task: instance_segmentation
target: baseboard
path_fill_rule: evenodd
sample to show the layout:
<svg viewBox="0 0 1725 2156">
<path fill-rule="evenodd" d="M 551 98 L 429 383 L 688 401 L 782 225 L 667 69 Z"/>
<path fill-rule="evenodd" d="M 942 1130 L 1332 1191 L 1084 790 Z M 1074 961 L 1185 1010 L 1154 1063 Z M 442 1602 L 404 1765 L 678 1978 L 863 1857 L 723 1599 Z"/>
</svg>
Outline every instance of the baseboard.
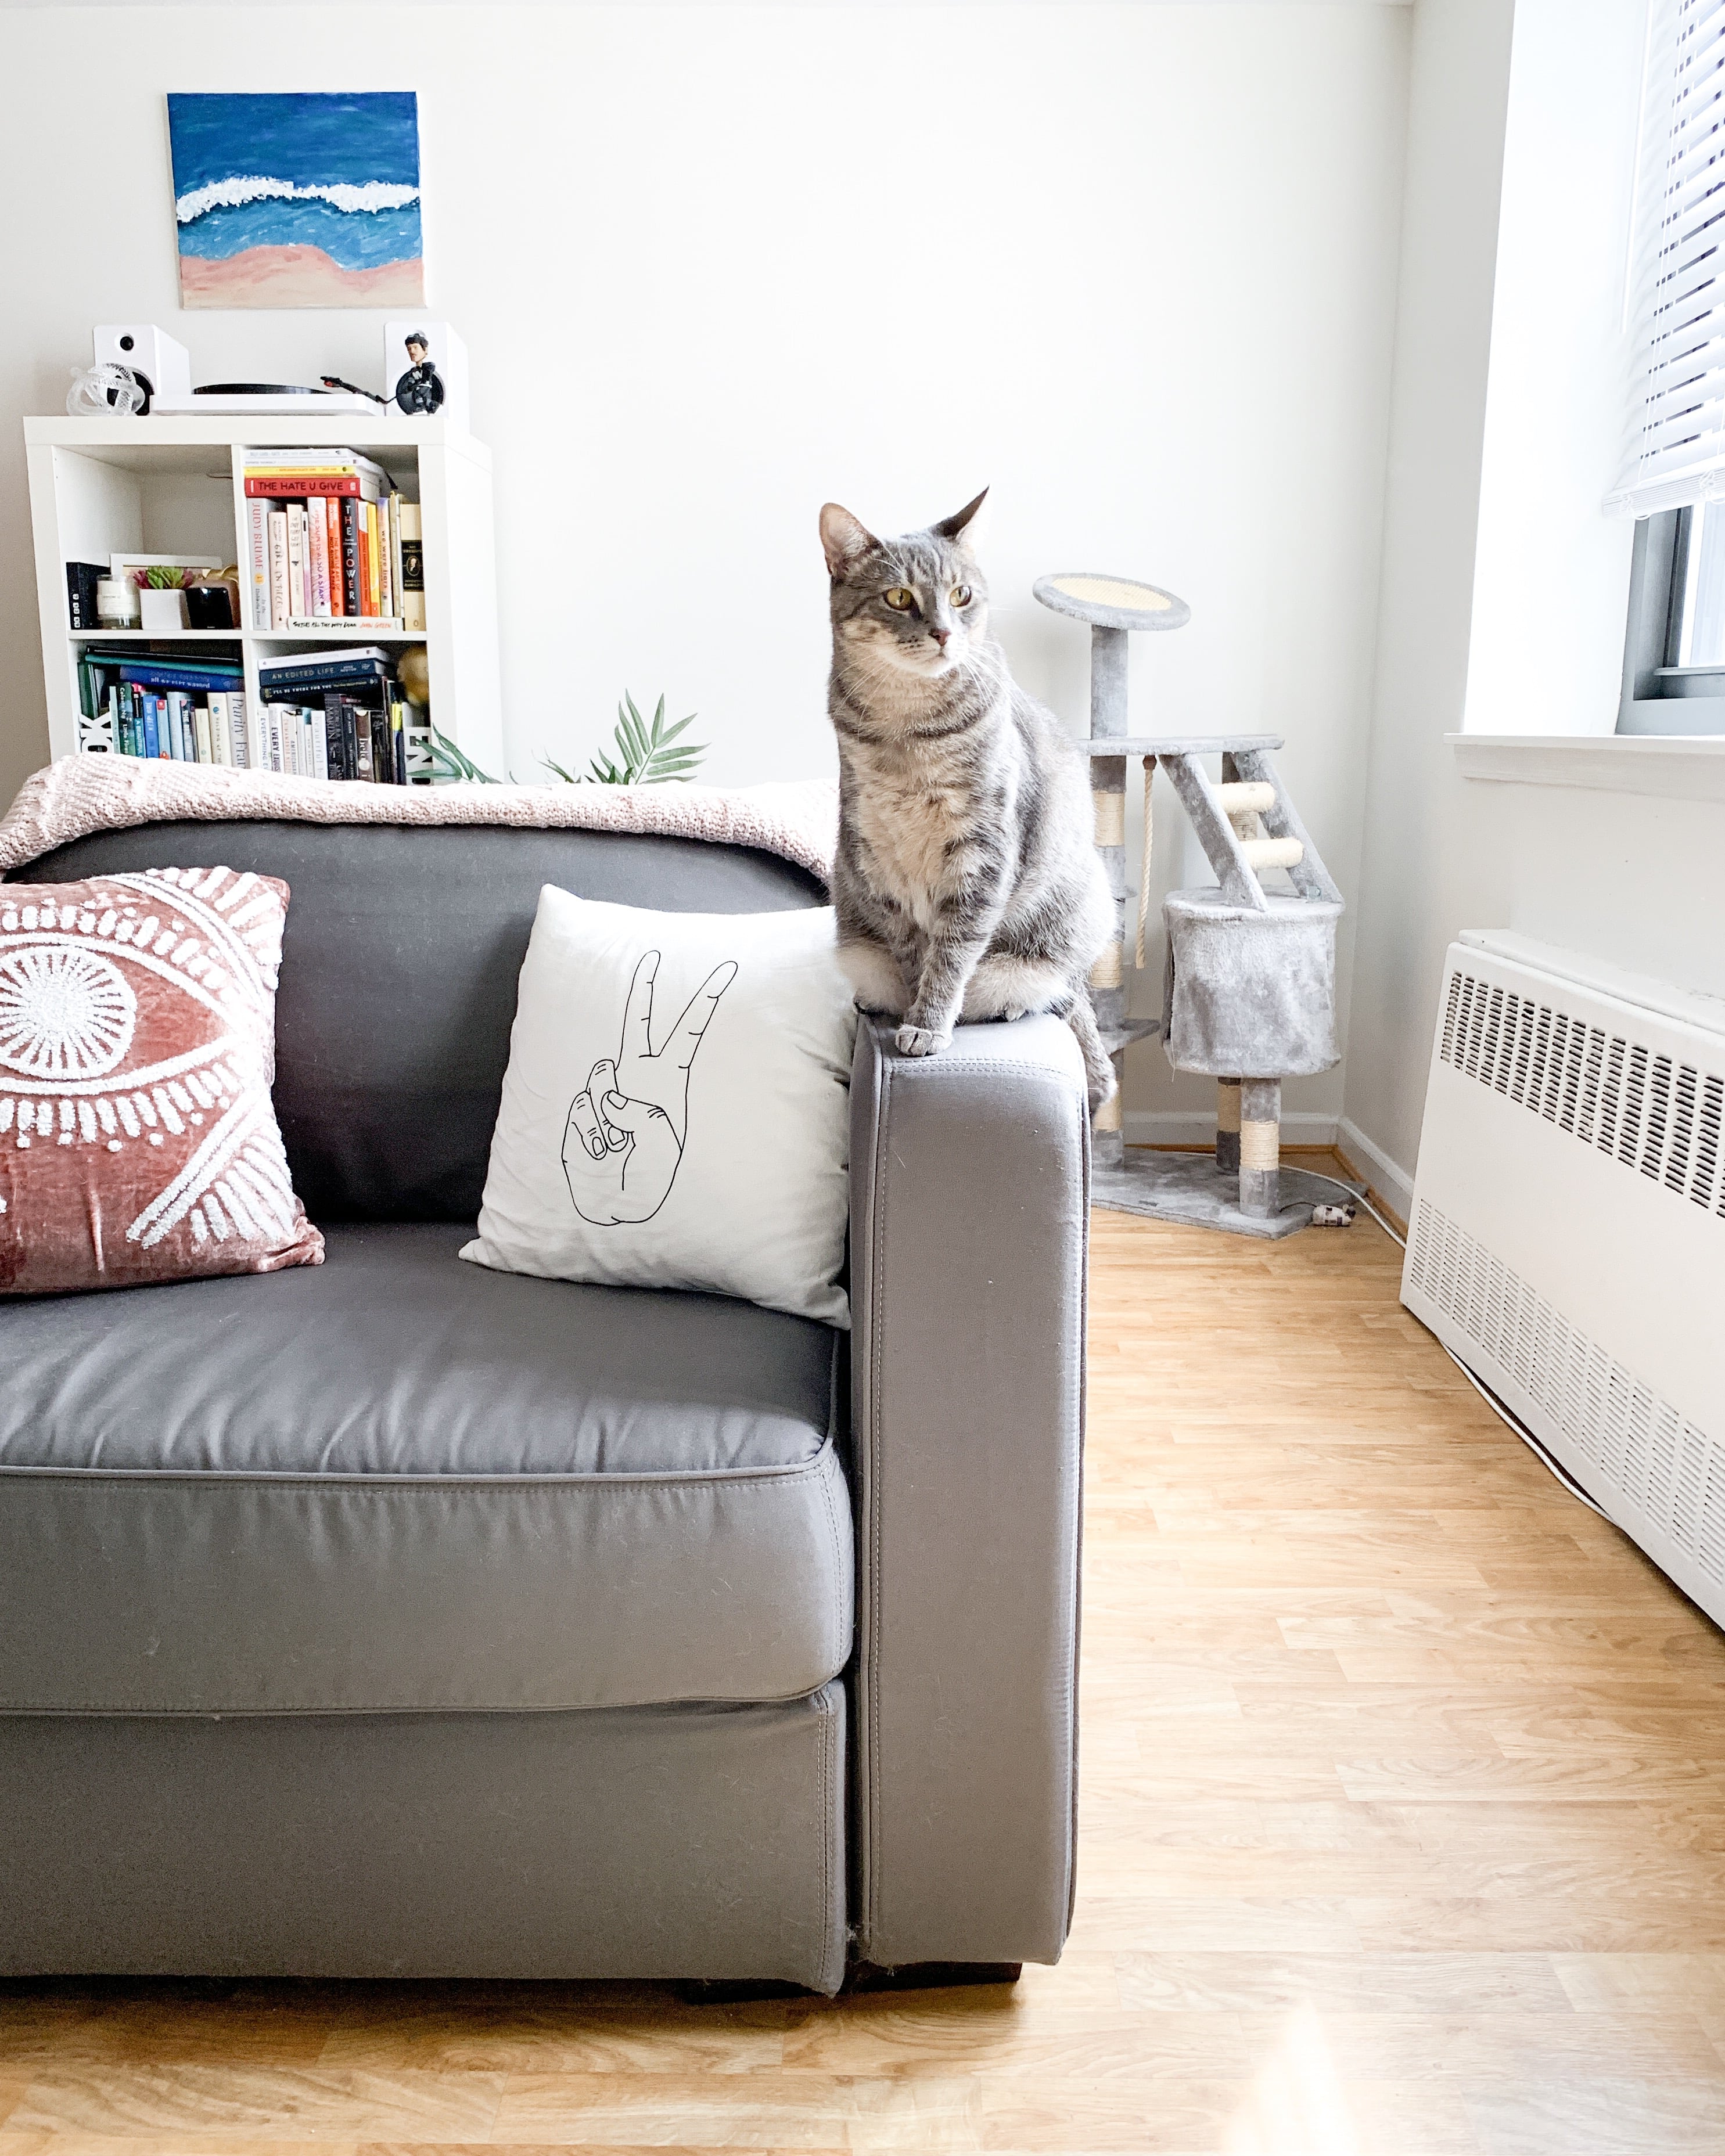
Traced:
<svg viewBox="0 0 1725 2156">
<path fill-rule="evenodd" d="M 1215 1137 L 1216 1122 L 1214 1111 L 1127 1110 L 1123 1115 L 1123 1137 L 1127 1144 L 1154 1146 L 1210 1146 Z M 1316 1111 L 1292 1111 L 1281 1118 L 1282 1142 L 1286 1146 L 1330 1146 L 1337 1142 L 1338 1129 L 1337 1117 Z"/>
<path fill-rule="evenodd" d="M 1411 1216 L 1414 1178 L 1345 1116 L 1340 1122 L 1336 1142 L 1358 1173 L 1358 1178 L 1373 1187 L 1387 1199 L 1403 1224 Z"/>
</svg>

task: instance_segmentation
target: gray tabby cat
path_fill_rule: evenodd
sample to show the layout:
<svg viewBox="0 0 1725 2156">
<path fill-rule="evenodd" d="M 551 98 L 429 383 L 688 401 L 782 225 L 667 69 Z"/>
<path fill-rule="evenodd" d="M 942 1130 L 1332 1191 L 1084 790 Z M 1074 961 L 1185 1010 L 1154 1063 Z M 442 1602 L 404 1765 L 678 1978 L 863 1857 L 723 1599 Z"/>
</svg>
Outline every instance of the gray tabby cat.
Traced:
<svg viewBox="0 0 1725 2156">
<path fill-rule="evenodd" d="M 1093 1110 L 1111 1096 L 1115 1083 L 1086 990 L 1090 967 L 1113 934 L 1112 901 L 1096 849 L 1089 778 L 1079 751 L 1053 716 L 1017 686 L 988 627 L 988 594 L 972 542 L 986 490 L 963 510 L 922 531 L 883 542 L 836 503 L 824 506 L 819 527 L 830 576 L 834 649 L 829 706 L 840 756 L 839 829 L 833 882 L 840 957 L 863 1009 L 900 1017 L 899 1050 L 920 1056 L 947 1047 L 957 1019 L 1008 1019 L 1044 1010 L 1065 1019 L 1081 1047 Z"/>
</svg>

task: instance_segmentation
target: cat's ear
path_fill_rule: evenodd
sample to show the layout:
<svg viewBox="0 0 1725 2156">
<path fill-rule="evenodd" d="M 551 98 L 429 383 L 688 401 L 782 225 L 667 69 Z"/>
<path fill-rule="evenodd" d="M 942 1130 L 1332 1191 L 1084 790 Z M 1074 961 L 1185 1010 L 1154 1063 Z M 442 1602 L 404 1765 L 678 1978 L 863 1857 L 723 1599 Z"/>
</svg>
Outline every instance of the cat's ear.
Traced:
<svg viewBox="0 0 1725 2156">
<path fill-rule="evenodd" d="M 986 526 L 987 516 L 984 507 L 990 490 L 986 488 L 961 510 L 934 524 L 930 528 L 934 536 L 956 544 L 973 556 Z"/>
<path fill-rule="evenodd" d="M 878 547 L 880 542 L 855 516 L 838 504 L 829 501 L 821 510 L 819 521 L 821 539 L 830 575 L 838 578 L 865 554 Z"/>
</svg>

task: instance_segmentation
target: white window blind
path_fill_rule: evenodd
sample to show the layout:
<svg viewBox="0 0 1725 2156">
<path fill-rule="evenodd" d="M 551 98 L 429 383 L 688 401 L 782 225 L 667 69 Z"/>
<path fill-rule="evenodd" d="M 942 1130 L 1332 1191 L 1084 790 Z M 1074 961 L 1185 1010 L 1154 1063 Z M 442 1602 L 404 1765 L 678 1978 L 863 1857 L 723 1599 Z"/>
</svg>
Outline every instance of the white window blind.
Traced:
<svg viewBox="0 0 1725 2156">
<path fill-rule="evenodd" d="M 1606 509 L 1638 516 L 1725 495 L 1725 0 L 1651 0 L 1635 209 L 1629 272 L 1629 304 L 1635 341 L 1628 450 L 1620 488 L 1607 498 Z"/>
</svg>

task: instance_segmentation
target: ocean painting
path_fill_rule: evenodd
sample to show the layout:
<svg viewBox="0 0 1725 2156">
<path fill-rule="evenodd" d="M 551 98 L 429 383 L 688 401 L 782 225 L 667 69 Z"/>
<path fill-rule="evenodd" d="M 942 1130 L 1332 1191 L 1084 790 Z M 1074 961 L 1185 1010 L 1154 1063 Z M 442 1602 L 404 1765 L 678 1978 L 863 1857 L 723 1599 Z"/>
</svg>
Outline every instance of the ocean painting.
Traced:
<svg viewBox="0 0 1725 2156">
<path fill-rule="evenodd" d="M 185 308 L 419 307 L 424 304 L 417 96 L 411 92 L 351 94 L 169 94 L 168 103 L 182 305 Z"/>
</svg>

